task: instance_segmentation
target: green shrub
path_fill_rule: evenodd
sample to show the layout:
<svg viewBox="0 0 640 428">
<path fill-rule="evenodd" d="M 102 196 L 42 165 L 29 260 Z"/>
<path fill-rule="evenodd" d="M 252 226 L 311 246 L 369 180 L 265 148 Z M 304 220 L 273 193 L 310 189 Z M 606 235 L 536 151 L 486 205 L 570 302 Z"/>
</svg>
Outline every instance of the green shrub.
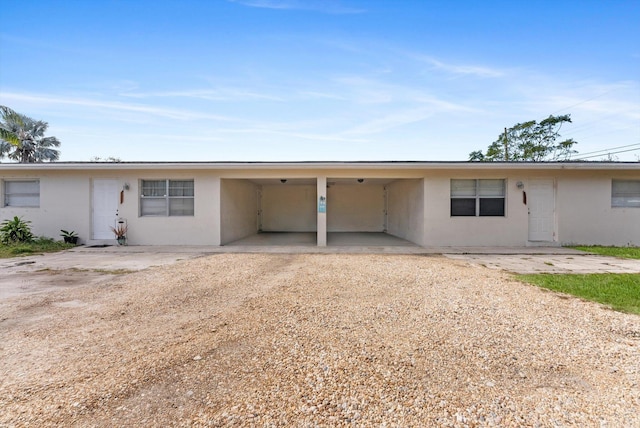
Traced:
<svg viewBox="0 0 640 428">
<path fill-rule="evenodd" d="M 32 242 L 34 238 L 30 225 L 31 221 L 26 221 L 17 216 L 10 220 L 6 220 L 0 224 L 0 240 L 3 244 L 20 243 L 25 243 Z"/>
</svg>

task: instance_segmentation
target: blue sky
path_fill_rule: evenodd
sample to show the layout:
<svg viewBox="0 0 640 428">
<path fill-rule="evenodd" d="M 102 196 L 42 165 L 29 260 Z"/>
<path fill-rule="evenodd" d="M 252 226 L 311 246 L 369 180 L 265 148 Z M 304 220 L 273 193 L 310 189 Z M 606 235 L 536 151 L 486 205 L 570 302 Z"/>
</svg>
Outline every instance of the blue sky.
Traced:
<svg viewBox="0 0 640 428">
<path fill-rule="evenodd" d="M 614 153 L 618 160 L 640 160 L 640 0 L 614 1 L 555 1 L 263 0 L 138 1 L 64 0 L 3 0 L 2 7 L 3 24 L 0 28 L 0 103 L 29 116 L 50 122 L 49 134 L 61 140 L 63 162 L 113 156 L 128 161 L 452 160 L 466 160 L 470 151 L 487 148 L 506 126 L 559 114 L 571 114 L 574 123 L 563 126 L 561 136 L 579 141 L 576 147 L 584 157 L 603 149 Z"/>
</svg>

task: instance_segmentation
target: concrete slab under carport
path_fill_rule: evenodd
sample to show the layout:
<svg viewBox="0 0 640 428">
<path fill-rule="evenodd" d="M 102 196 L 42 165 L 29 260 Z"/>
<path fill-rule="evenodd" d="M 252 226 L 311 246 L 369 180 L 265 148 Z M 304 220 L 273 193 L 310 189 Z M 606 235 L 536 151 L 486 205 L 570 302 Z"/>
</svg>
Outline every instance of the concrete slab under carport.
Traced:
<svg viewBox="0 0 640 428">
<path fill-rule="evenodd" d="M 381 232 L 329 232 L 327 235 L 327 247 L 409 247 L 417 249 L 420 247 L 406 240 Z M 277 246 L 304 247 L 311 247 L 316 245 L 316 233 L 312 232 L 261 232 L 227 244 L 225 247 L 245 247 L 249 246 L 258 247 L 273 247 Z"/>
<path fill-rule="evenodd" d="M 420 248 L 416 244 L 401 238 L 382 232 L 328 232 L 327 245 L 330 247 L 341 246 L 339 247 L 348 246 L 381 247 L 411 247 Z"/>
<path fill-rule="evenodd" d="M 275 247 L 279 246 L 298 247 L 312 247 L 316 246 L 316 242 L 317 234 L 314 232 L 260 232 L 229 243 L 225 245 L 225 248 L 232 247 Z"/>
</svg>

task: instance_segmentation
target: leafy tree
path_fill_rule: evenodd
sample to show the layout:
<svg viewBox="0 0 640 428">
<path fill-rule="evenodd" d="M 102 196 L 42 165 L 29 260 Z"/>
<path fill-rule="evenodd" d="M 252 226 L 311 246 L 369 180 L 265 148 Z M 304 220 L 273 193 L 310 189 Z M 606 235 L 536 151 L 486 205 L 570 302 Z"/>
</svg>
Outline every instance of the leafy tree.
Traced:
<svg viewBox="0 0 640 428">
<path fill-rule="evenodd" d="M 570 115 L 563 115 L 559 116 L 551 116 L 539 122 L 534 120 L 517 124 L 510 128 L 488 147 L 485 153 L 479 150 L 470 153 L 469 161 L 531 161 L 535 162 L 546 161 L 559 161 L 569 159 L 572 154 L 577 152 L 572 148 L 577 142 L 572 139 L 556 142 L 560 137 L 559 130 L 565 122 L 571 123 Z"/>
<path fill-rule="evenodd" d="M 56 148 L 60 146 L 59 140 L 55 137 L 45 137 L 44 135 L 48 127 L 48 123 L 43 121 L 36 120 L 16 112 L 5 106 L 0 106 L 0 160 L 5 157 L 23 163 L 30 163 L 48 161 L 55 161 L 59 159 L 60 153 Z"/>
</svg>

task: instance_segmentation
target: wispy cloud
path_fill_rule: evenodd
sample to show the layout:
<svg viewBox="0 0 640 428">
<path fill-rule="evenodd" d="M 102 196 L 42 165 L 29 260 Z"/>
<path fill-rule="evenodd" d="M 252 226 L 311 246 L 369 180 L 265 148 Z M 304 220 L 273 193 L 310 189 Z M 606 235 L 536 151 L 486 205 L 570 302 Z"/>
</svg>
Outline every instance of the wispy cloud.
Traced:
<svg viewBox="0 0 640 428">
<path fill-rule="evenodd" d="M 383 133 L 388 130 L 423 121 L 428 119 L 437 114 L 457 112 L 463 112 L 467 113 L 475 110 L 470 108 L 441 100 L 433 99 L 429 101 L 425 100 L 425 104 L 411 108 L 399 109 L 378 116 L 365 123 L 360 124 L 346 131 L 345 135 L 363 135 Z"/>
<path fill-rule="evenodd" d="M 187 110 L 183 110 L 126 103 L 110 101 L 104 101 L 84 98 L 62 97 L 51 95 L 16 93 L 9 93 L 5 92 L 1 94 L 3 100 L 26 102 L 34 104 L 47 105 L 70 105 L 105 109 L 122 112 L 144 113 L 145 114 L 183 121 L 190 120 L 205 119 L 226 122 L 237 121 L 234 118 L 218 115 Z"/>
<path fill-rule="evenodd" d="M 364 9 L 354 8 L 342 5 L 340 0 L 227 0 L 231 2 L 250 7 L 270 9 L 281 10 L 295 10 L 310 11 L 331 14 L 358 14 L 366 12 Z"/>
<path fill-rule="evenodd" d="M 142 92 L 133 92 L 127 91 L 117 94 L 121 96 L 133 98 L 153 98 L 157 97 L 174 98 L 190 98 L 215 101 L 233 101 L 256 100 L 285 101 L 282 97 L 234 88 L 224 88 L 215 90 L 201 89 L 174 91 Z"/>
<path fill-rule="evenodd" d="M 433 57 L 421 54 L 408 54 L 408 56 L 427 64 L 433 69 L 460 76 L 464 75 L 485 78 L 495 78 L 505 76 L 505 71 L 498 69 L 479 65 L 467 64 L 457 64 L 447 63 Z"/>
<path fill-rule="evenodd" d="M 276 129 L 266 128 L 245 128 L 239 129 L 232 128 L 228 129 L 218 129 L 218 132 L 232 134 L 269 134 L 300 139 L 331 142 L 338 142 L 363 143 L 368 141 L 367 139 L 354 137 L 349 137 L 336 134 L 326 133 L 320 133 L 296 132 L 284 131 Z"/>
<path fill-rule="evenodd" d="M 337 94 L 328 92 L 308 91 L 299 91 L 299 95 L 305 98 L 319 99 L 338 100 L 344 101 L 345 97 Z"/>
</svg>

